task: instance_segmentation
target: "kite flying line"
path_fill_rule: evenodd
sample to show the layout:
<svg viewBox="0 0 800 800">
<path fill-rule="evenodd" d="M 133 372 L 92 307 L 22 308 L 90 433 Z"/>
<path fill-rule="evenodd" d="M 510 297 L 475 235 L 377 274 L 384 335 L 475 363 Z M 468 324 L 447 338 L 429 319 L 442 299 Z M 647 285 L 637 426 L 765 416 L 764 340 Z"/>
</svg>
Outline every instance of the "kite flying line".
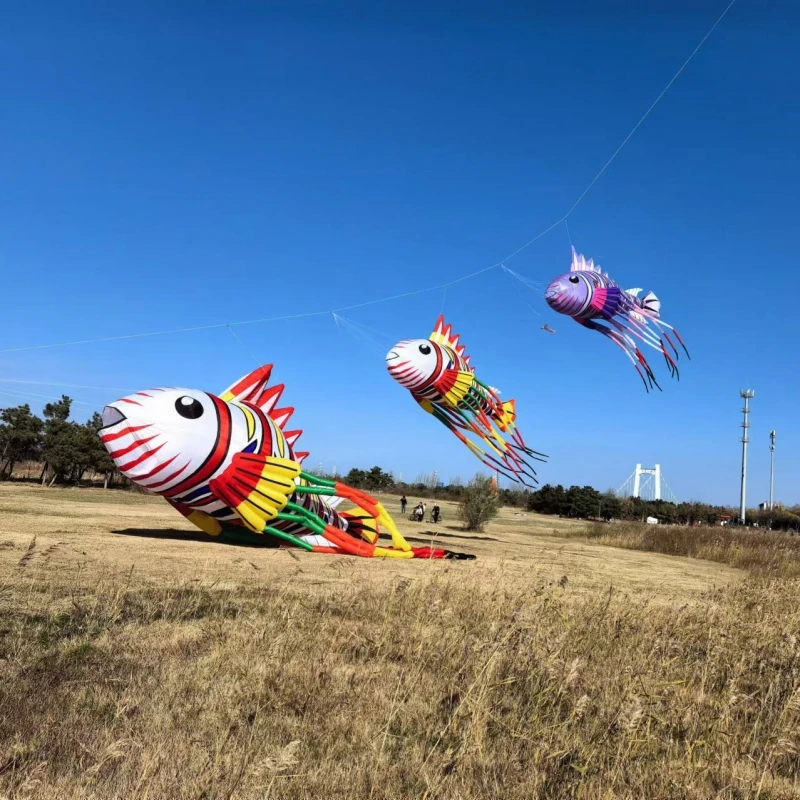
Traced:
<svg viewBox="0 0 800 800">
<path fill-rule="evenodd" d="M 609 158 L 564 215 L 501 260 L 480 270 L 474 271 L 448 282 L 411 291 L 335 308 L 275 317 L 270 317 L 238 321 L 230 321 L 204 325 L 70 341 L 0 349 L 0 354 L 98 343 L 200 331 L 221 328 L 304 318 L 333 314 L 439 290 L 443 290 L 484 273 L 500 268 L 506 269 L 506 262 L 515 257 L 558 226 L 566 222 L 642 125 L 723 20 L 737 0 L 730 0 L 725 8 L 680 67 Z"/>
<path fill-rule="evenodd" d="M 44 395 L 36 393 L 26 392 L 16 392 L 3 389 L 0 390 L 0 394 L 26 400 L 42 400 L 51 401 L 54 399 L 53 395 Z M 70 398 L 71 402 L 76 404 L 83 405 L 94 408 L 97 408 L 97 403 L 92 403 L 87 401 L 74 398 Z"/>
</svg>

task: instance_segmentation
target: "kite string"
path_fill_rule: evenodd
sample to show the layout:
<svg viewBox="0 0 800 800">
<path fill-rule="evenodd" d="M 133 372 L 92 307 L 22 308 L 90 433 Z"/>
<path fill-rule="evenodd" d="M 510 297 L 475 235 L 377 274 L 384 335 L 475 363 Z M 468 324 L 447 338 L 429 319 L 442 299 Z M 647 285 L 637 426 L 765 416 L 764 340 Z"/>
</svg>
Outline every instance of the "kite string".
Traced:
<svg viewBox="0 0 800 800">
<path fill-rule="evenodd" d="M 240 321 L 224 322 L 198 326 L 192 326 L 181 328 L 112 336 L 90 339 L 4 349 L 0 351 L 6 353 L 67 346 L 101 343 L 115 341 L 208 330 L 244 325 L 297 319 L 325 315 L 332 312 L 326 310 L 296 314 Z"/>
<path fill-rule="evenodd" d="M 619 146 L 568 211 L 564 218 L 566 220 L 589 192 L 611 164 L 658 104 L 704 44 L 734 5 L 737 0 L 731 0 L 724 10 L 661 92 L 635 125 Z"/>
<path fill-rule="evenodd" d="M 66 383 L 51 381 L 36 381 L 6 378 L 0 378 L 0 384 L 5 383 L 40 386 L 51 386 L 84 389 L 106 391 L 129 391 L 132 387 L 110 387 L 90 385 L 82 385 L 70 383 Z"/>
<path fill-rule="evenodd" d="M 34 399 L 39 400 L 55 401 L 56 399 L 54 395 L 42 395 L 37 393 L 27 392 L 23 393 L 10 391 L 5 389 L 0 390 L 0 394 L 26 400 Z M 91 407 L 96 409 L 98 407 L 98 403 L 94 403 L 74 398 L 70 398 L 71 402 L 74 403 Z"/>
<path fill-rule="evenodd" d="M 256 363 L 259 368 L 263 365 L 262 363 L 253 352 L 238 335 L 233 329 L 230 325 L 226 325 L 227 328 L 231 334 L 237 341 Z"/>
<path fill-rule="evenodd" d="M 541 294 L 541 290 L 533 286 L 524 278 L 511 270 L 507 268 L 504 268 L 504 272 L 508 274 L 510 278 L 518 281 L 528 288 L 533 289 L 537 294 Z M 543 315 L 532 307 L 525 297 L 520 293 L 520 298 L 531 312 L 537 316 L 541 317 Z"/>
<path fill-rule="evenodd" d="M 444 289 L 499 267 L 505 268 L 505 262 L 516 256 L 568 219 L 645 121 L 735 4 L 737 0 L 731 0 L 726 7 L 684 62 L 595 176 L 565 214 L 500 261 L 487 267 L 467 274 L 445 283 L 337 308 L 278 317 L 218 323 L 200 326 L 192 326 L 164 331 L 157 331 L 106 337 L 67 342 L 12 348 L 0 349 L 1 353 L 18 352 L 39 349 L 86 344 L 197 331 L 226 327 L 319 316 L 341 311 L 353 309 L 404 298 L 440 289 Z"/>
<path fill-rule="evenodd" d="M 349 335 L 359 344 L 367 348 L 373 353 L 385 355 L 387 346 L 379 344 L 379 337 L 385 340 L 391 341 L 391 337 L 384 333 L 376 330 L 350 319 L 333 312 L 334 319 L 339 330 Z"/>
</svg>

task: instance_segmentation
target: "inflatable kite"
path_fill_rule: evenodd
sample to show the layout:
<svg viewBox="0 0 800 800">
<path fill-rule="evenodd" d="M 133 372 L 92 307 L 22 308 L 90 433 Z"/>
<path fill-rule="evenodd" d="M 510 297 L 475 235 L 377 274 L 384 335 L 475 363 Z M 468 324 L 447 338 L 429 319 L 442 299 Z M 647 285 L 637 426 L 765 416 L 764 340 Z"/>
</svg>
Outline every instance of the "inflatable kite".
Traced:
<svg viewBox="0 0 800 800">
<path fill-rule="evenodd" d="M 271 364 L 255 370 L 219 396 L 190 389 L 161 388 L 138 392 L 106 406 L 99 436 L 120 472 L 140 487 L 161 496 L 206 534 L 225 540 L 260 544 L 274 547 L 290 545 L 309 551 L 371 557 L 417 558 L 473 558 L 436 548 L 409 546 L 380 502 L 365 493 L 334 481 L 313 476 L 302 469 L 301 463 L 308 453 L 293 451 L 302 430 L 285 430 L 294 408 L 277 408 L 284 385 L 268 386 Z M 392 548 L 378 546 L 380 527 L 391 535 Z M 338 512 L 333 509 L 343 499 L 355 505 L 351 511 Z"/>
<path fill-rule="evenodd" d="M 689 353 L 677 331 L 660 318 L 661 303 L 653 291 L 640 298 L 641 288 L 623 290 L 591 260 L 587 261 L 572 248 L 571 270 L 552 281 L 545 292 L 546 301 L 555 311 L 569 316 L 584 327 L 597 331 L 607 337 L 623 350 L 634 365 L 648 392 L 654 386 L 661 389 L 649 364 L 634 340 L 634 336 L 663 355 L 672 376 L 679 379 L 677 362 L 679 353 L 669 334 L 671 332 L 689 358 Z"/>
<path fill-rule="evenodd" d="M 463 346 L 459 344 L 459 338 L 441 315 L 430 338 L 403 341 L 395 345 L 386 357 L 388 371 L 395 380 L 409 390 L 419 405 L 448 428 L 487 466 L 524 485 L 530 485 L 526 479 L 539 483 L 527 456 L 542 462 L 548 457 L 528 448 L 515 424 L 515 400 L 501 401 L 498 390 L 485 384 L 478 379 Z M 469 439 L 465 434 L 475 435 L 486 449 Z"/>
</svg>

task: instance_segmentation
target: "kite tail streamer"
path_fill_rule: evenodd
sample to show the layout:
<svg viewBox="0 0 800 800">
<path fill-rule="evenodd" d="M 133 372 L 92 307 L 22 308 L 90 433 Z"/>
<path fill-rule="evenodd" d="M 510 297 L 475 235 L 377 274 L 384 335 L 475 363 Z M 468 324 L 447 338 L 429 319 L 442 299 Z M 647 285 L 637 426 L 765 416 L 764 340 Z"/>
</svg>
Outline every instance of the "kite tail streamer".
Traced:
<svg viewBox="0 0 800 800">
<path fill-rule="evenodd" d="M 321 478 L 306 472 L 299 472 L 303 483 L 295 488 L 298 494 L 340 497 L 353 503 L 357 508 L 341 514 L 348 522 L 348 532 L 325 522 L 304 507 L 292 502 L 288 503 L 286 514 L 279 514 L 278 518 L 298 522 L 323 537 L 334 546 L 333 552 L 364 557 L 459 559 L 469 559 L 475 556 L 429 547 L 411 547 L 397 528 L 392 518 L 377 499 L 362 491 L 333 480 Z M 384 548 L 376 545 L 381 527 L 391 536 L 393 548 Z M 331 552 L 331 548 L 316 545 L 312 548 L 321 552 Z"/>
<path fill-rule="evenodd" d="M 662 390 L 656 379 L 652 369 L 644 355 L 636 345 L 632 338 L 625 333 L 623 326 L 618 323 L 615 324 L 622 332 L 601 324 L 591 319 L 578 319 L 579 324 L 604 335 L 617 345 L 627 356 L 634 366 L 642 381 L 645 388 L 648 392 L 654 388 Z"/>
<path fill-rule="evenodd" d="M 519 430 L 515 427 L 512 433 L 512 438 L 517 445 L 527 454 L 538 461 L 545 462 L 549 456 L 533 449 L 527 446 Z"/>
<path fill-rule="evenodd" d="M 627 341 L 636 348 L 630 336 L 634 336 L 647 345 L 659 352 L 664 357 L 671 375 L 679 380 L 679 370 L 676 362 L 671 356 L 662 338 L 646 327 L 639 320 L 645 320 L 650 319 L 656 325 L 661 324 L 658 319 L 638 313 L 638 318 L 634 316 L 627 316 L 623 322 L 613 318 L 606 320 L 610 325 L 614 326 Z"/>
<path fill-rule="evenodd" d="M 486 417 L 482 412 L 472 412 L 468 414 L 465 409 L 450 409 L 444 410 L 434 406 L 431 413 L 451 430 L 486 466 L 502 471 L 505 476 L 514 481 L 518 481 L 532 488 L 539 483 L 535 469 L 526 456 L 545 463 L 548 456 L 529 449 L 525 445 L 515 426 L 510 431 L 510 440 L 502 437 L 487 418 L 483 427 L 489 426 L 487 431 L 477 424 L 473 416 Z M 462 430 L 472 433 L 497 456 L 494 456 L 466 437 Z M 524 480 L 523 476 L 527 477 L 533 484 Z"/>
</svg>

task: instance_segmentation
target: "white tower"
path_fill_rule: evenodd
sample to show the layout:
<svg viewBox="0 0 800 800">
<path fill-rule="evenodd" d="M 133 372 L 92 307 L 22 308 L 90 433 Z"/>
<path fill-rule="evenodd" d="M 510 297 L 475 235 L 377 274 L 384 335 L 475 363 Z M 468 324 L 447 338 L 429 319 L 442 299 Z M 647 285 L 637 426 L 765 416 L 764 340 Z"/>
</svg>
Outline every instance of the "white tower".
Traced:
<svg viewBox="0 0 800 800">
<path fill-rule="evenodd" d="M 654 484 L 653 500 L 662 500 L 661 481 L 661 468 L 658 463 L 652 468 L 643 468 L 641 464 L 637 464 L 634 475 L 633 497 L 641 497 L 641 490 L 642 486 L 641 475 L 652 475 Z"/>
<path fill-rule="evenodd" d="M 770 510 L 774 510 L 774 457 L 775 449 L 776 431 L 772 430 L 770 434 L 770 485 L 769 506 Z"/>
<path fill-rule="evenodd" d="M 749 404 L 749 400 L 755 397 L 755 391 L 748 389 L 746 390 L 740 390 L 740 397 L 744 399 L 743 418 L 741 425 L 743 431 L 743 435 L 740 440 L 743 446 L 742 451 L 742 461 L 740 495 L 740 521 L 743 526 L 746 522 L 746 488 L 747 466 L 747 445 L 749 442 L 748 430 L 750 426 L 748 417 L 750 412 Z"/>
</svg>

